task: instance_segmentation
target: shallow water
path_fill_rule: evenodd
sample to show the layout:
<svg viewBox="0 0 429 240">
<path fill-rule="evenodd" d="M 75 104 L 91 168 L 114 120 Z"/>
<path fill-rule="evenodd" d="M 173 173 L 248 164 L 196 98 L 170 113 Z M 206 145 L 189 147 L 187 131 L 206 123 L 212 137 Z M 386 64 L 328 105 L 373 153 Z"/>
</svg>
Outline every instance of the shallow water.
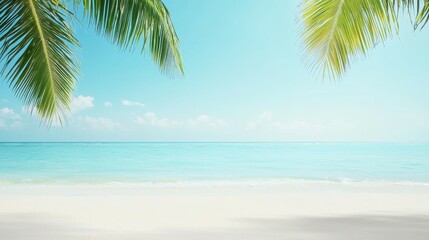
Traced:
<svg viewBox="0 0 429 240">
<path fill-rule="evenodd" d="M 429 184 L 429 143 L 0 143 L 0 182 L 4 184 L 17 183 L 105 183 L 118 182 L 131 183 L 210 182 L 230 182 L 251 181 L 273 183 L 301 180 L 347 182 L 384 182 Z"/>
</svg>

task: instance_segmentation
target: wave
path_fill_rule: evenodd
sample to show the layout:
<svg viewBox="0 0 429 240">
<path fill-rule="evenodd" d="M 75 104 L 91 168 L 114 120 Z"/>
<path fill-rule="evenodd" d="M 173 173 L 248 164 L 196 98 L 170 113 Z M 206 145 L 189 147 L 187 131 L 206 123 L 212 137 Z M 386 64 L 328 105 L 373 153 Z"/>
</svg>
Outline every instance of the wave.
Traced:
<svg viewBox="0 0 429 240">
<path fill-rule="evenodd" d="M 271 179 L 258 179 L 220 180 L 168 180 L 146 181 L 110 181 L 106 180 L 102 181 L 60 181 L 56 180 L 34 181 L 0 181 L 0 187 L 23 186 L 90 186 L 125 187 L 143 187 L 147 188 L 168 187 L 235 187 L 263 187 L 276 186 L 299 185 L 312 185 L 321 184 L 325 185 L 376 186 L 429 186 L 429 182 L 409 181 L 376 180 L 359 180 L 345 179 L 327 180 L 309 179 L 273 178 Z"/>
</svg>

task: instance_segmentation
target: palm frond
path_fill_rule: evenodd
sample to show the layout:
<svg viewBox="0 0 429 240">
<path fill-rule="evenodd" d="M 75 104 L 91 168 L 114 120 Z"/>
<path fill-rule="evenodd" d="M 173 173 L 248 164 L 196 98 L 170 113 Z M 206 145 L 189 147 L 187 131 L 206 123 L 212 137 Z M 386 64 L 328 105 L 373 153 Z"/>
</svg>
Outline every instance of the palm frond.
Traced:
<svg viewBox="0 0 429 240">
<path fill-rule="evenodd" d="M 418 28 L 416 27 L 421 26 L 422 29 L 428 22 L 429 20 L 429 2 L 426 2 L 424 6 L 417 16 L 416 21 L 415 28 Z"/>
<path fill-rule="evenodd" d="M 428 23 L 429 19 L 429 1 L 427 0 L 418 0 L 412 1 L 412 0 L 408 0 L 407 2 L 409 1 L 408 6 L 410 8 L 414 9 L 414 11 L 416 14 L 415 22 L 414 27 L 416 30 L 419 26 L 422 28 Z"/>
<path fill-rule="evenodd" d="M 183 74 L 184 70 L 179 48 L 179 41 L 174 28 L 168 11 L 161 0 L 114 0 L 110 1 L 100 0 L 75 0 L 75 3 L 83 3 L 85 13 L 88 17 L 90 22 L 94 24 L 98 32 L 112 40 L 117 45 L 125 49 L 133 50 L 140 44 L 143 51 L 148 41 L 153 60 L 159 65 L 162 70 L 167 71 L 177 69 Z"/>
<path fill-rule="evenodd" d="M 422 29 L 429 19 L 429 1 L 427 0 L 391 0 L 394 4 L 395 8 L 397 12 L 407 12 L 413 25 L 414 25 L 414 29 L 416 29 L 420 26 Z"/>
<path fill-rule="evenodd" d="M 304 0 L 301 14 L 302 24 L 302 37 L 304 45 L 304 59 L 309 65 L 314 70 L 322 72 L 322 77 L 326 77 L 327 73 L 331 78 L 337 78 L 343 75 L 352 60 L 356 59 L 359 56 L 365 56 L 369 50 L 379 43 L 383 42 L 397 30 L 397 16 L 395 10 L 394 2 L 390 0 Z"/>
<path fill-rule="evenodd" d="M 0 1 L 0 58 L 4 63 L 2 74 L 18 97 L 23 100 L 25 105 L 35 108 L 41 118 L 49 121 L 56 120 L 61 120 L 64 115 L 68 111 L 77 73 L 76 59 L 71 47 L 77 46 L 78 42 L 72 33 L 65 20 L 67 13 L 57 8 L 51 1 L 37 0 L 15 0 L 11 1 Z"/>
</svg>

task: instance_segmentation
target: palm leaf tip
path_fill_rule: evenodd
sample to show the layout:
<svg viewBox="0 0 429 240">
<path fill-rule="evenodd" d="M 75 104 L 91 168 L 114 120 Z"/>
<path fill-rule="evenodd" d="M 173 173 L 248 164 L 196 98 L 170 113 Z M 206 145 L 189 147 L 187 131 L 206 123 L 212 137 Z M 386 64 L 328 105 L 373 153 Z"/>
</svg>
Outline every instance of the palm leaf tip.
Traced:
<svg viewBox="0 0 429 240">
<path fill-rule="evenodd" d="M 2 73 L 17 96 L 24 101 L 25 105 L 34 107 L 40 117 L 48 122 L 59 119 L 67 113 L 78 71 L 76 57 L 71 47 L 78 46 L 78 42 L 65 22 L 66 13 L 58 8 L 52 1 L 32 0 L 15 0 L 13 1 L 0 1 L 0 40 L 1 44 L 0 59 L 5 62 Z"/>
<path fill-rule="evenodd" d="M 184 69 L 182 60 L 179 49 L 179 41 L 167 9 L 161 0 L 118 0 L 114 1 L 90 0 L 77 0 L 78 3 L 83 2 L 85 15 L 87 16 L 90 22 L 94 24 L 97 31 L 101 34 L 111 39 L 114 43 L 122 48 L 132 50 L 139 46 L 144 50 L 147 44 L 149 48 L 153 59 L 164 72 L 170 72 L 177 69 L 183 75 Z"/>
<path fill-rule="evenodd" d="M 423 0 L 417 0 L 416 2 L 420 4 L 409 4 L 409 7 L 414 8 L 417 13 L 416 15 L 415 24 L 414 28 L 416 29 L 420 26 L 422 28 L 428 23 L 429 19 L 429 1 L 427 0 L 422 1 L 424 2 L 419 2 Z"/>
<path fill-rule="evenodd" d="M 388 37 L 392 35 L 397 26 L 393 1 L 387 0 L 304 0 L 300 16 L 302 20 L 302 36 L 304 52 L 304 59 L 308 66 L 314 70 L 322 73 L 322 77 L 329 76 L 333 78 L 337 78 L 343 75 L 352 60 L 359 56 L 365 56 L 368 50 L 372 48 L 380 42 L 384 42 Z"/>
</svg>

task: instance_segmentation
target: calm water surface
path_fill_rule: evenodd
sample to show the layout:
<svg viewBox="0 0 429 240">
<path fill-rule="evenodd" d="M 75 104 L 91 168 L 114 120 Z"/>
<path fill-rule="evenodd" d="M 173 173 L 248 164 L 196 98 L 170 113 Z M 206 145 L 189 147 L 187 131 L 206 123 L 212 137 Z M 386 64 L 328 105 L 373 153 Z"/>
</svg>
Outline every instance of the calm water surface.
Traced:
<svg viewBox="0 0 429 240">
<path fill-rule="evenodd" d="M 0 183 L 69 183 L 146 182 L 214 181 L 283 180 L 289 179 L 335 181 L 380 181 L 429 183 L 429 143 L 424 143 L 0 143 Z"/>
</svg>

